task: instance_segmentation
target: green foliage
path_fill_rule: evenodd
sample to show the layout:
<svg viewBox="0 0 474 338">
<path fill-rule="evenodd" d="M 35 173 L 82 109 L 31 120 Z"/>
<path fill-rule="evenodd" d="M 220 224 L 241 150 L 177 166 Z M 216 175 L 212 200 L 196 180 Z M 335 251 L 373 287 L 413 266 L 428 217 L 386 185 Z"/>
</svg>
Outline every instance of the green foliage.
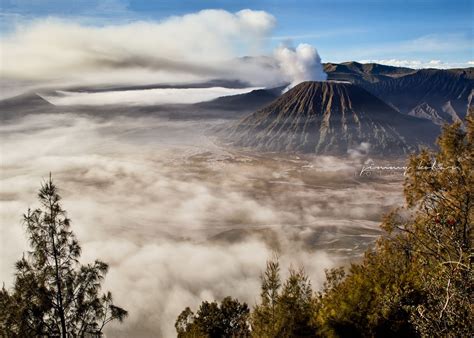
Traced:
<svg viewBox="0 0 474 338">
<path fill-rule="evenodd" d="M 436 154 L 425 151 L 411 157 L 405 187 L 406 206 L 395 211 L 386 217 L 382 225 L 388 234 L 380 239 L 375 250 L 367 252 L 362 263 L 352 265 L 344 278 L 339 270 L 328 273 L 326 287 L 318 296 L 318 309 L 315 314 L 319 334 L 325 336 L 368 336 L 387 337 L 394 336 L 472 336 L 474 285 L 472 264 L 473 254 L 472 248 L 473 200 L 473 120 L 471 115 L 466 120 L 467 130 L 463 129 L 459 123 L 446 127 L 438 141 L 439 150 Z"/>
<path fill-rule="evenodd" d="M 255 306 L 251 316 L 252 336 L 257 337 L 308 337 L 313 336 L 315 329 L 311 322 L 313 307 L 313 295 L 310 281 L 303 270 L 290 269 L 290 274 L 287 280 L 282 284 L 280 277 L 280 270 L 277 258 L 267 262 L 267 268 L 262 276 L 261 299 L 261 303 Z"/>
<path fill-rule="evenodd" d="M 175 325 L 179 338 L 194 337 L 257 337 L 261 338 L 268 337 L 314 337 L 315 328 L 312 324 L 313 302 L 313 294 L 310 282 L 303 270 L 290 269 L 288 279 L 282 284 L 280 277 L 280 270 L 278 260 L 274 259 L 267 262 L 267 268 L 262 277 L 261 303 L 256 305 L 250 318 L 248 306 L 228 297 L 219 304 L 215 302 L 210 303 L 206 301 L 202 302 L 196 315 L 187 307 L 178 317 Z"/>
<path fill-rule="evenodd" d="M 108 269 L 108 265 L 100 261 L 85 265 L 79 265 L 81 248 L 74 234 L 70 229 L 70 222 L 60 203 L 61 198 L 51 178 L 41 186 L 38 196 L 42 209 L 30 210 L 23 216 L 30 245 L 32 250 L 16 263 L 15 285 L 10 292 L 3 288 L 0 297 L 2 308 L 0 312 L 0 330 L 13 337 L 40 336 L 84 336 L 89 335 L 100 336 L 105 325 L 113 320 L 121 321 L 128 315 L 126 311 L 114 305 L 111 293 L 100 295 L 100 287 Z"/>
<path fill-rule="evenodd" d="M 445 127 L 438 141 L 439 151 L 435 154 L 424 152 L 410 159 L 411 168 L 405 184 L 405 194 L 407 202 L 407 209 L 415 212 L 407 219 L 393 217 L 386 227 L 391 232 L 399 231 L 398 241 L 401 247 L 410 248 L 422 272 L 419 277 L 425 296 L 423 301 L 412 309 L 412 321 L 422 335 L 471 336 L 473 335 L 474 310 L 473 233 L 472 229 L 474 222 L 474 142 L 474 115 L 472 111 L 467 117 L 465 129 L 458 123 Z M 425 171 L 419 167 L 431 169 Z"/>
<path fill-rule="evenodd" d="M 203 301 L 195 315 L 188 306 L 178 317 L 175 325 L 179 338 L 194 337 L 207 337 L 212 338 L 237 337 L 241 338 L 250 337 L 248 318 L 250 310 L 247 305 L 229 297 L 225 297 L 221 303 Z"/>
<path fill-rule="evenodd" d="M 409 322 L 410 314 L 406 307 L 417 302 L 420 296 L 419 287 L 416 282 L 416 270 L 411 269 L 411 258 L 409 254 L 399 251 L 388 241 L 382 240 L 374 251 L 367 252 L 362 264 L 352 264 L 346 276 L 343 267 L 329 271 L 326 275 L 327 279 L 323 289 L 317 296 L 317 309 L 315 313 L 314 320 L 318 328 L 317 332 L 322 336 L 337 337 L 397 337 L 416 336 L 414 327 Z"/>
<path fill-rule="evenodd" d="M 251 316 L 252 330 L 254 336 L 258 336 L 263 338 L 276 336 L 277 333 L 281 325 L 278 321 L 279 301 L 279 294 L 281 286 L 281 281 L 279 263 L 277 259 L 274 259 L 267 262 L 267 266 L 265 271 L 261 278 L 262 283 L 261 290 L 261 304 L 255 306 Z"/>
<path fill-rule="evenodd" d="M 310 337 L 314 335 L 314 328 L 311 322 L 312 312 L 312 298 L 313 294 L 310 281 L 303 269 L 297 270 L 290 269 L 290 275 L 284 284 L 280 295 L 278 299 L 278 313 L 279 317 L 277 321 L 280 325 L 277 336 L 282 337 Z"/>
</svg>

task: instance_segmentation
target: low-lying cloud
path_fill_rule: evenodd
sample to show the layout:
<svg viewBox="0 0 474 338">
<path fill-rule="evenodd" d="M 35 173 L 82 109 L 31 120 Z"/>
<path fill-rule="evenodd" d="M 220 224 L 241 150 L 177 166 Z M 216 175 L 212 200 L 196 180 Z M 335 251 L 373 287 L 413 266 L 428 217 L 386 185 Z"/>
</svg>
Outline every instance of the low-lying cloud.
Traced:
<svg viewBox="0 0 474 338">
<path fill-rule="evenodd" d="M 405 59 L 365 59 L 358 62 L 365 63 L 375 63 L 397 67 L 404 67 L 416 69 L 428 68 L 443 69 L 456 68 L 460 68 L 473 67 L 474 63 L 473 61 L 461 62 L 445 62 L 441 60 L 423 60 L 413 59 L 409 60 Z"/>
<path fill-rule="evenodd" d="M 291 265 L 303 265 L 309 273 L 315 289 L 321 287 L 324 277 L 323 269 L 358 256 L 378 235 L 378 223 L 381 215 L 401 200 L 400 180 L 359 179 L 357 162 L 344 161 L 331 157 L 266 156 L 216 146 L 205 132 L 218 121 L 172 120 L 149 116 L 119 117 L 105 119 L 73 114 L 32 115 L 3 124 L 0 128 L 2 148 L 0 207 L 1 257 L 0 279 L 10 286 L 13 278 L 13 264 L 27 248 L 20 217 L 28 207 L 36 207 L 35 195 L 41 180 L 51 171 L 61 190 L 64 206 L 73 222 L 72 226 L 82 245 L 84 263 L 99 257 L 111 265 L 104 287 L 112 291 L 117 303 L 129 310 L 130 316 L 123 325 L 108 327 L 108 335 L 125 337 L 174 336 L 174 322 L 179 312 L 187 306 L 195 307 L 203 300 L 220 299 L 228 294 L 254 305 L 259 295 L 259 277 L 266 261 L 275 251 L 279 253 L 284 271 Z"/>
<path fill-rule="evenodd" d="M 162 88 L 138 90 L 107 91 L 91 93 L 87 92 L 78 92 L 58 91 L 52 95 L 43 95 L 42 97 L 51 103 L 61 106 L 66 105 L 88 105 L 92 106 L 99 105 L 110 105 L 114 104 L 127 105 L 141 105 L 139 106 L 166 104 L 191 104 L 199 102 L 208 101 L 219 97 L 247 93 L 260 87 L 242 88 L 234 88 L 210 87 L 208 88 Z"/>
</svg>

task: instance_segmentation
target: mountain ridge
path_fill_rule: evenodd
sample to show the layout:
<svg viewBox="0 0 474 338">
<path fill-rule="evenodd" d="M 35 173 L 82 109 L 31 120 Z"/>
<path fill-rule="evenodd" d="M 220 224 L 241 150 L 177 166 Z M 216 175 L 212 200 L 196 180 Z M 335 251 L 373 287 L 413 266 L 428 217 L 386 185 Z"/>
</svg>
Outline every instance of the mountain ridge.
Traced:
<svg viewBox="0 0 474 338">
<path fill-rule="evenodd" d="M 464 120 L 474 95 L 474 67 L 466 68 L 442 69 L 414 69 L 373 64 L 362 64 L 355 62 L 347 62 L 341 64 L 325 63 L 324 68 L 328 75 L 328 80 L 337 80 L 348 81 L 360 86 L 381 99 L 401 113 L 413 115 L 413 111 L 420 110 L 419 105 L 428 104 L 437 114 L 420 114 L 422 118 L 428 119 L 437 124 L 450 123 Z"/>
<path fill-rule="evenodd" d="M 406 154 L 416 149 L 421 145 L 431 145 L 434 140 L 434 135 L 439 129 L 427 120 L 400 114 L 384 102 L 361 87 L 352 84 L 335 82 L 319 82 L 307 81 L 296 86 L 265 107 L 243 118 L 230 128 L 228 139 L 237 146 L 254 147 L 267 151 L 296 151 L 306 153 L 329 154 L 341 155 L 364 144 L 370 144 L 372 154 Z M 427 133 L 419 133 L 420 125 Z"/>
</svg>

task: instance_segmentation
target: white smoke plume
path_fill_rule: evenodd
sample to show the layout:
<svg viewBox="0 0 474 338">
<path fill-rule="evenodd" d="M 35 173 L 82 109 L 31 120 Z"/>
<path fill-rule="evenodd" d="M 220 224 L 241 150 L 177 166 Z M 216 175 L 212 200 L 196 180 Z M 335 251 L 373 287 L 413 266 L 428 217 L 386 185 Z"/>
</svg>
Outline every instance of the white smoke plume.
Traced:
<svg viewBox="0 0 474 338">
<path fill-rule="evenodd" d="M 315 47 L 308 44 L 300 44 L 295 48 L 285 46 L 281 46 L 275 50 L 275 57 L 279 63 L 281 69 L 284 74 L 291 83 L 285 90 L 287 90 L 304 81 L 323 81 L 327 79 L 327 74 L 324 72 L 320 57 Z"/>
</svg>

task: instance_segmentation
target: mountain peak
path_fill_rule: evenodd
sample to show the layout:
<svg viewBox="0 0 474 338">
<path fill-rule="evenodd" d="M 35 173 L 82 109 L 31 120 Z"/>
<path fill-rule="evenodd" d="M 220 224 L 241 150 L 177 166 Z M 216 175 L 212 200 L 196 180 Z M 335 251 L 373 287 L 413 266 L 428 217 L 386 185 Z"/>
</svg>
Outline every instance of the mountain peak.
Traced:
<svg viewBox="0 0 474 338">
<path fill-rule="evenodd" d="M 344 82 L 333 82 L 329 81 L 321 82 L 308 81 L 299 84 L 281 96 L 271 104 L 239 121 L 230 133 L 236 145 L 256 147 L 266 151 L 298 151 L 310 153 L 333 154 L 346 154 L 352 149 L 360 148 L 361 144 L 370 144 L 371 154 L 403 154 L 412 150 L 414 141 L 411 134 L 413 127 L 425 122 L 419 119 L 402 115 L 376 97 L 359 86 Z"/>
</svg>

